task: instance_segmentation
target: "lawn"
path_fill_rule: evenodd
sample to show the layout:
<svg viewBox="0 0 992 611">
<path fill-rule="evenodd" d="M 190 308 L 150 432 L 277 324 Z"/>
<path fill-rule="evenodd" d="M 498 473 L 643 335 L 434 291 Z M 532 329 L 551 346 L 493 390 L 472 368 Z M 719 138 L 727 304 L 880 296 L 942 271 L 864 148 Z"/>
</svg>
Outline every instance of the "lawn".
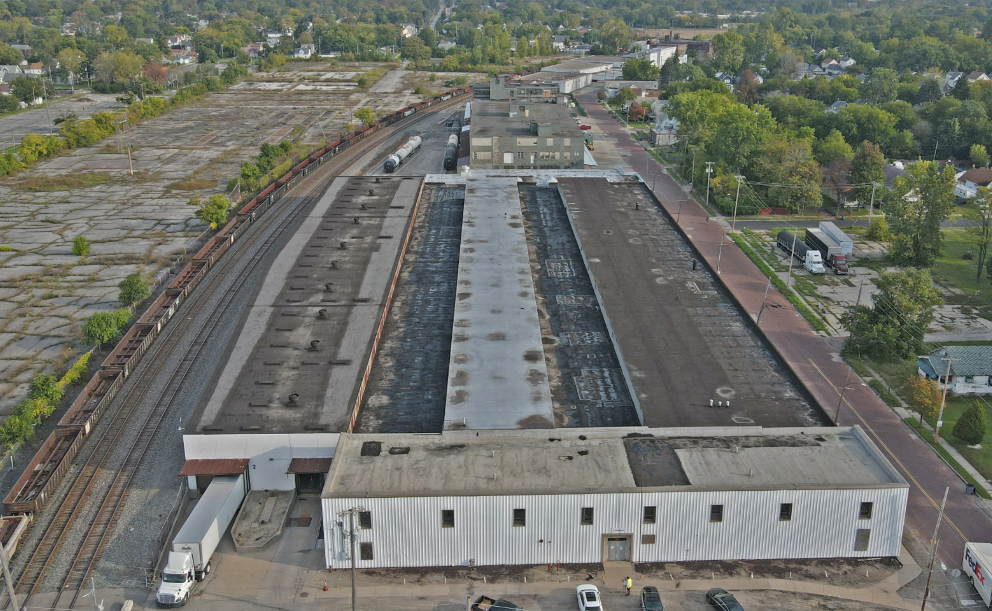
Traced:
<svg viewBox="0 0 992 611">
<path fill-rule="evenodd" d="M 983 403 L 986 411 L 986 437 L 980 448 L 970 448 L 952 434 L 953 428 L 959 418 L 975 399 L 967 397 L 957 397 L 949 394 L 943 416 L 943 422 L 940 435 L 956 449 L 987 479 L 992 479 L 992 406 L 987 401 Z M 903 385 L 910 375 L 915 375 L 918 370 L 914 358 L 892 363 L 865 362 L 885 380 L 894 391 L 901 393 Z M 931 426 L 935 425 L 936 418 L 927 420 Z"/>
<path fill-rule="evenodd" d="M 970 242 L 967 230 L 959 229 L 946 229 L 942 232 L 944 243 L 940 257 L 932 270 L 933 277 L 940 284 L 960 290 L 963 294 L 946 296 L 945 301 L 949 304 L 963 306 L 964 313 L 973 313 L 984 318 L 992 318 L 992 291 L 987 274 L 983 271 L 982 281 L 975 281 L 977 269 L 975 260 L 963 258 L 967 252 L 975 256 L 975 249 Z"/>
</svg>

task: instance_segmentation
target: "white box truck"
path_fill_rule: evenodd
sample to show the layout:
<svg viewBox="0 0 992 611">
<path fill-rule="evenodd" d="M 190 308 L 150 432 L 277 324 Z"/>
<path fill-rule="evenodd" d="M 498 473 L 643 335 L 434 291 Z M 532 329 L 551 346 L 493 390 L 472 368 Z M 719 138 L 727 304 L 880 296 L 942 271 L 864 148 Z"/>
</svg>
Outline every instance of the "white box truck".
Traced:
<svg viewBox="0 0 992 611">
<path fill-rule="evenodd" d="M 964 573 L 972 578 L 972 583 L 980 595 L 986 606 L 992 606 L 992 543 L 982 543 L 966 542 L 963 563 Z"/>
<path fill-rule="evenodd" d="M 156 601 L 159 607 L 184 606 L 188 601 L 195 582 L 204 580 L 211 569 L 211 557 L 238 511 L 246 495 L 245 475 L 234 476 L 215 476 L 173 540 L 172 546 L 159 588 L 156 595 Z"/>
</svg>

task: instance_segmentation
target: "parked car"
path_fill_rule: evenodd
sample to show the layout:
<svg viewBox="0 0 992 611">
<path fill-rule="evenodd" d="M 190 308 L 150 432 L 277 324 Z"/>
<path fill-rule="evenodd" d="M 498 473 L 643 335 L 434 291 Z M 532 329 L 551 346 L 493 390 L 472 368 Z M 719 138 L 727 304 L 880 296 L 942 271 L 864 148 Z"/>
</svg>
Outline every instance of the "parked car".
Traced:
<svg viewBox="0 0 992 611">
<path fill-rule="evenodd" d="M 510 601 L 503 599 L 495 599 L 482 594 L 471 606 L 471 611 L 522 611 L 521 607 Z"/>
<path fill-rule="evenodd" d="M 706 594 L 706 601 L 719 611 L 743 611 L 741 606 L 733 595 L 721 588 L 712 588 Z"/>
<path fill-rule="evenodd" d="M 591 126 L 587 125 L 580 125 L 579 128 L 581 130 L 590 130 L 591 128 Z"/>
<path fill-rule="evenodd" d="M 663 611 L 664 609 L 657 587 L 647 586 L 642 589 L 640 597 L 642 610 L 647 611 Z"/>
<path fill-rule="evenodd" d="M 578 605 L 580 611 L 603 611 L 600 595 L 597 586 L 585 584 L 577 587 L 576 590 Z"/>
</svg>

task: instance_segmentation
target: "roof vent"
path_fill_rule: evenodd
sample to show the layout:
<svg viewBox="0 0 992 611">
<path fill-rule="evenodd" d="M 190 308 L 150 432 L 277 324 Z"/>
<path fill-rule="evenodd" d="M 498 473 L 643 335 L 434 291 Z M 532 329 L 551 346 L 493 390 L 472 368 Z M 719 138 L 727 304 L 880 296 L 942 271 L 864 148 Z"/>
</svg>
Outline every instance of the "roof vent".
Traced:
<svg viewBox="0 0 992 611">
<path fill-rule="evenodd" d="M 389 450 L 389 454 L 394 455 L 404 455 L 410 453 L 410 447 L 391 447 Z"/>
<path fill-rule="evenodd" d="M 381 453 L 382 442 L 376 441 L 367 441 L 363 443 L 362 448 L 360 454 L 362 456 L 379 456 Z"/>
</svg>

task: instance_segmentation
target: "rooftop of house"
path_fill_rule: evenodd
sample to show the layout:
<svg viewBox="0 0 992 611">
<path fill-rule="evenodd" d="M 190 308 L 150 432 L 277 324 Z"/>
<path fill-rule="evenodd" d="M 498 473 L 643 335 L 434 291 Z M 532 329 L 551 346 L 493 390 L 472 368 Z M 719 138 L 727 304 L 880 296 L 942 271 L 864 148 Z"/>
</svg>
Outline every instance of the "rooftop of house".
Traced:
<svg viewBox="0 0 992 611">
<path fill-rule="evenodd" d="M 918 358 L 917 365 L 930 377 L 935 378 L 946 375 L 948 362 L 942 359 L 950 358 L 950 374 L 960 376 L 992 375 L 992 346 L 945 346 Z"/>
<path fill-rule="evenodd" d="M 323 493 L 324 498 L 352 498 L 405 496 L 603 493 L 686 487 L 700 489 L 737 490 L 885 487 L 904 487 L 908 485 L 858 427 L 768 429 L 735 427 L 666 429 L 620 428 L 490 431 L 448 431 L 439 435 L 407 434 L 341 434 Z"/>
<path fill-rule="evenodd" d="M 992 169 L 988 168 L 971 168 L 963 173 L 959 178 L 959 182 L 969 181 L 978 185 L 984 186 L 992 183 Z"/>
</svg>

